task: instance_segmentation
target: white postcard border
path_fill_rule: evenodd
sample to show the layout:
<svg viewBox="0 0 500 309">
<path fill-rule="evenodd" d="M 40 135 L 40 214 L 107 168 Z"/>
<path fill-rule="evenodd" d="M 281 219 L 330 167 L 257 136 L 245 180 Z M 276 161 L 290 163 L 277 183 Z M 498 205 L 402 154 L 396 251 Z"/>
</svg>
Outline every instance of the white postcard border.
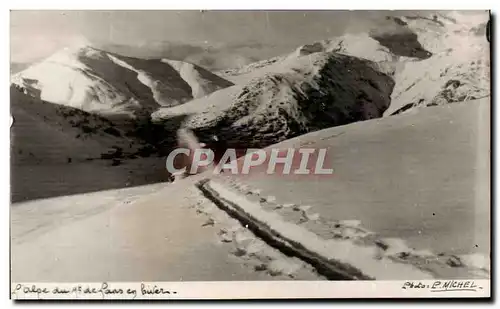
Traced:
<svg viewBox="0 0 500 309">
<path fill-rule="evenodd" d="M 195 282 L 127 282 L 75 283 L 13 283 L 11 287 L 11 299 L 93 299 L 110 300 L 114 299 L 129 300 L 154 299 L 172 300 L 177 299 L 309 299 L 376 298 L 464 298 L 491 297 L 490 280 L 410 280 L 406 281 L 247 281 Z"/>
</svg>

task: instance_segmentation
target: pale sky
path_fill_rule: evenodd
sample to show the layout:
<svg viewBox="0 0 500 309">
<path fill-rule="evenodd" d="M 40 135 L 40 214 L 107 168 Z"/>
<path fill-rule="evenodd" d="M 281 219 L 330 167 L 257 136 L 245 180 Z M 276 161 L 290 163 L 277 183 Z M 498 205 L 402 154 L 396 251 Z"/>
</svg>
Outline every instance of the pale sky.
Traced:
<svg viewBox="0 0 500 309">
<path fill-rule="evenodd" d="M 175 42 L 198 45 L 208 44 L 209 46 L 259 44 L 284 48 L 289 48 L 342 34 L 346 31 L 362 30 L 384 15 L 389 15 L 387 11 L 270 11 L 196 11 L 11 11 L 11 61 L 16 62 L 29 62 L 49 55 L 62 47 L 83 41 L 101 44 L 118 44 L 147 47 L 158 42 Z"/>
</svg>

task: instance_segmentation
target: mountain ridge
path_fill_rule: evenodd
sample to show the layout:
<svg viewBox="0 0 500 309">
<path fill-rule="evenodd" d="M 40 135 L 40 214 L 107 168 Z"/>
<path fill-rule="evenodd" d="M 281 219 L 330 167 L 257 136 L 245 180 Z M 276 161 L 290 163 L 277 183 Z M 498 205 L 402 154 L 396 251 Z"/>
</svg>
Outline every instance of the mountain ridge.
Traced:
<svg viewBox="0 0 500 309">
<path fill-rule="evenodd" d="M 385 26 L 366 33 L 348 34 L 338 37 L 300 46 L 290 53 L 237 68 L 218 72 L 219 75 L 237 84 L 238 88 L 225 89 L 227 96 L 211 94 L 204 99 L 214 112 L 209 111 L 203 102 L 196 100 L 172 109 L 160 109 L 152 115 L 156 122 L 184 111 L 193 115 L 186 125 L 203 135 L 220 131 L 229 132 L 226 139 L 254 145 L 255 136 L 267 141 L 262 146 L 266 146 L 310 131 L 368 119 L 408 112 L 417 108 L 483 98 L 489 95 L 489 44 L 482 34 L 488 18 L 488 12 L 466 15 L 449 11 L 445 14 L 411 15 L 387 18 Z M 380 84 L 381 80 L 392 89 L 389 97 L 382 105 L 384 110 L 380 111 L 380 104 L 374 104 L 372 94 L 364 108 L 382 112 L 374 116 L 361 113 L 347 121 L 333 120 L 345 117 L 366 99 L 366 93 L 349 98 L 345 97 L 340 105 L 332 97 L 323 95 L 325 91 L 339 94 L 352 87 L 356 89 L 370 89 L 370 83 Z M 318 65 L 313 59 L 320 57 L 328 58 L 330 54 L 338 58 L 343 55 L 362 63 L 370 63 L 371 68 L 387 78 L 376 81 L 369 78 L 361 83 L 349 85 L 344 80 L 356 81 L 354 69 L 350 69 L 351 62 L 346 62 L 343 68 Z M 336 111 L 336 115 L 323 125 L 306 127 L 297 124 L 297 112 L 301 101 L 307 105 L 326 106 Z M 328 80 L 320 91 L 311 93 L 304 99 L 297 99 L 302 95 L 295 83 L 310 83 L 309 88 L 315 88 L 315 80 Z M 245 105 L 260 106 L 255 112 L 241 113 L 237 117 L 227 116 L 244 105 L 241 101 L 242 96 L 254 98 Z M 285 117 L 276 117 L 273 110 L 281 104 L 289 106 Z M 272 85 L 272 80 L 281 82 L 274 82 L 275 86 L 266 86 L 268 99 L 263 97 L 258 85 Z M 276 134 L 285 130 L 289 127 L 296 127 L 291 134 Z M 250 128 L 244 129 L 240 126 L 245 120 Z M 243 141 L 238 135 L 246 133 L 247 139 Z M 287 98 L 281 97 L 285 92 L 291 93 Z M 272 102 L 266 110 L 265 100 Z M 383 90 L 375 96 L 385 96 Z M 268 118 L 261 116 L 270 112 Z M 291 74 L 294 81 L 290 83 Z M 335 78 L 328 78 L 329 74 Z"/>
<path fill-rule="evenodd" d="M 465 15 L 451 13 L 444 14 L 391 16 L 386 18 L 384 25 L 363 33 L 349 33 L 342 36 L 302 45 L 289 53 L 233 69 L 213 73 L 191 63 L 166 59 L 141 59 L 123 56 L 86 45 L 63 50 L 12 76 L 13 83 L 30 95 L 49 102 L 66 105 L 109 118 L 120 114 L 145 127 L 145 134 L 153 137 L 150 142 L 161 148 L 166 139 L 171 146 L 175 139 L 175 131 L 181 119 L 187 118 L 183 125 L 196 131 L 202 139 L 217 134 L 231 143 L 255 147 L 264 147 L 309 132 L 340 125 L 412 111 L 417 108 L 478 99 L 489 95 L 489 44 L 481 33 L 486 24 L 487 14 Z"/>
<path fill-rule="evenodd" d="M 66 48 L 55 53 L 49 57 L 11 76 L 12 83 L 26 89 L 31 95 L 53 103 L 66 105 L 90 112 L 124 114 L 133 117 L 137 114 L 150 113 L 160 106 L 172 106 L 186 102 L 195 97 L 203 96 L 216 90 L 233 85 L 232 83 L 195 65 L 183 62 L 177 62 L 160 59 L 151 59 L 147 60 L 122 56 L 104 51 L 91 46 L 86 45 L 76 47 Z"/>
</svg>

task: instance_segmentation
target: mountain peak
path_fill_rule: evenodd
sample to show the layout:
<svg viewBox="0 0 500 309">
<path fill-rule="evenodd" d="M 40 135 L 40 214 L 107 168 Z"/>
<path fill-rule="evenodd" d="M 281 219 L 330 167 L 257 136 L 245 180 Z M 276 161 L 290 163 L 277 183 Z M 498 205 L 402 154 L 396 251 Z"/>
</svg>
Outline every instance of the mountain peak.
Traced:
<svg viewBox="0 0 500 309">
<path fill-rule="evenodd" d="M 72 45 L 64 47 L 61 51 L 66 53 L 75 54 L 81 54 L 90 55 L 99 53 L 103 53 L 106 51 L 104 51 L 92 46 L 91 44 L 81 44 L 77 45 Z"/>
<path fill-rule="evenodd" d="M 89 44 L 88 45 L 81 43 L 83 44 L 79 44 L 69 45 L 57 51 L 46 59 L 50 61 L 64 63 L 70 63 L 74 66 L 79 66 L 79 64 L 84 58 L 91 59 L 101 59 L 106 57 L 107 53 L 106 51 L 96 48 Z"/>
<path fill-rule="evenodd" d="M 54 55 L 75 56 L 85 56 L 92 57 L 97 55 L 101 55 L 106 52 L 97 48 L 96 48 L 94 43 L 87 39 L 83 37 L 79 37 L 71 41 L 65 46 L 61 49 L 57 51 Z"/>
</svg>

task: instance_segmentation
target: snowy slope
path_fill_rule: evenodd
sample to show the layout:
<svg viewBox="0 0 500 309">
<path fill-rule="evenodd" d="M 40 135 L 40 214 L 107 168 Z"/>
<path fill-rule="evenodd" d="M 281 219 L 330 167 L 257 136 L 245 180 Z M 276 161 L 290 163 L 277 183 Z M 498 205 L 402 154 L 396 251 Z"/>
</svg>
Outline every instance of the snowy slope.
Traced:
<svg viewBox="0 0 500 309">
<path fill-rule="evenodd" d="M 358 33 L 356 34 L 348 34 L 334 38 L 300 46 L 291 53 L 257 62 L 237 68 L 229 69 L 217 72 L 217 74 L 238 84 L 247 82 L 251 79 L 270 72 L 279 71 L 281 67 L 289 65 L 301 57 L 316 53 L 337 53 L 361 58 L 379 63 L 383 63 L 390 62 L 397 57 L 389 51 L 390 50 L 382 45 L 367 33 Z"/>
<path fill-rule="evenodd" d="M 390 76 L 380 71 L 378 66 L 370 61 L 336 53 L 320 52 L 311 53 L 307 52 L 290 56 L 265 68 L 265 72 L 261 72 L 257 68 L 257 76 L 244 83 L 218 91 L 206 97 L 172 108 L 161 109 L 153 114 L 153 120 L 158 121 L 181 114 L 193 114 L 185 124 L 194 129 L 200 134 L 215 132 L 231 143 L 258 146 L 275 142 L 314 130 L 356 121 L 380 117 L 390 103 L 390 95 L 394 84 Z"/>
<path fill-rule="evenodd" d="M 122 114 L 132 116 L 148 114 L 160 106 L 174 106 L 233 84 L 199 67 L 190 64 L 165 60 L 146 60 L 115 55 L 89 46 L 74 48 L 67 48 L 58 52 L 50 57 L 12 76 L 12 82 L 24 88 L 29 89 L 30 94 L 48 102 L 65 105 L 91 112 L 98 112 L 102 114 Z"/>
<path fill-rule="evenodd" d="M 489 153 L 491 149 L 489 133 L 490 102 L 486 99 L 440 106 L 430 107 L 408 113 L 313 132 L 272 146 L 279 149 L 307 147 L 317 149 L 328 148 L 334 173 L 330 176 L 287 176 L 266 173 L 267 166 L 258 167 L 249 175 L 229 176 L 237 179 L 264 198 L 271 196 L 283 205 L 290 203 L 307 206 L 310 214 L 318 213 L 322 220 L 306 226 L 327 239 L 335 236 L 333 225 L 342 220 L 358 221 L 361 228 L 377 233 L 380 239 L 394 247 L 386 252 L 404 263 L 421 263 L 419 267 L 436 272 L 439 278 L 464 277 L 465 265 L 489 275 L 490 259 L 490 166 Z M 284 211 L 283 215 L 291 220 L 296 217 L 297 211 Z M 357 235 L 344 234 L 345 239 L 356 240 Z"/>
<path fill-rule="evenodd" d="M 179 73 L 180 77 L 191 87 L 191 95 L 194 99 L 202 97 L 216 91 L 233 85 L 233 83 L 217 76 L 210 72 L 202 68 L 191 63 L 181 61 L 162 59 L 161 61 L 169 65 Z"/>
<path fill-rule="evenodd" d="M 422 106 L 439 105 L 483 98 L 490 95 L 490 62 L 489 51 L 490 47 L 485 35 L 488 16 L 487 12 L 479 12 L 475 14 L 467 14 L 452 13 L 445 15 L 437 15 L 433 19 L 423 16 L 413 16 L 402 18 L 409 28 L 413 29 L 424 47 L 432 52 L 433 56 L 428 59 L 417 61 L 404 61 L 402 70 L 395 76 L 396 86 L 392 95 L 392 104 L 384 115 L 389 115 L 402 112 L 409 109 Z"/>
<path fill-rule="evenodd" d="M 58 105 L 43 101 L 25 94 L 19 89 L 11 86 L 11 113 L 14 119 L 14 123 L 11 129 L 11 155 L 13 165 L 33 165 L 76 162 L 92 158 L 100 158 L 101 154 L 109 151 L 116 147 L 121 148 L 125 154 L 133 152 L 142 145 L 136 140 L 129 139 L 123 132 L 107 119 L 72 108 Z"/>
</svg>

